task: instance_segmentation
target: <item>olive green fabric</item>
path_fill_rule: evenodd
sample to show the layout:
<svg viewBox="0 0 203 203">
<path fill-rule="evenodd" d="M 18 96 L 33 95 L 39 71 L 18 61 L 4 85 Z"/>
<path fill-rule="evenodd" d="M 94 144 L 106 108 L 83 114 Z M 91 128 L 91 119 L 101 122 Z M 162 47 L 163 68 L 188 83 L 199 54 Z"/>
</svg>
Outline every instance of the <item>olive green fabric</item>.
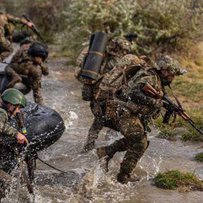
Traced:
<svg viewBox="0 0 203 203">
<path fill-rule="evenodd" d="M 17 133 L 18 131 L 8 123 L 8 117 L 7 113 L 4 109 L 0 108 L 0 135 L 3 136 L 1 135 L 6 136 L 12 136 L 14 137 Z"/>
<path fill-rule="evenodd" d="M 13 52 L 11 41 L 12 43 L 12 36 L 14 31 L 15 25 L 16 24 L 20 24 L 18 23 L 25 25 L 27 21 L 23 18 L 19 18 L 6 13 L 0 13 L 0 61 L 2 61 L 12 53 L 12 50 Z"/>
<path fill-rule="evenodd" d="M 12 88 L 10 88 L 6 90 L 2 93 L 2 100 L 6 102 L 8 102 L 14 105 L 22 105 L 20 106 L 25 107 L 27 102 L 25 97 L 19 90 Z"/>
</svg>

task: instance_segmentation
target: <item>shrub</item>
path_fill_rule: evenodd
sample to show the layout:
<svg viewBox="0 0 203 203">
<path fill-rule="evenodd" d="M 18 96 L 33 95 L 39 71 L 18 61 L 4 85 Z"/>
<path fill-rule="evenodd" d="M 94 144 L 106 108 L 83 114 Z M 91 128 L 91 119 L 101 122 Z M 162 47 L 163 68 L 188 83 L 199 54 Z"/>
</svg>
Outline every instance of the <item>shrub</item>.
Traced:
<svg viewBox="0 0 203 203">
<path fill-rule="evenodd" d="M 203 184 L 194 174 L 188 173 L 183 173 L 177 170 L 173 170 L 164 173 L 160 173 L 154 178 L 154 182 L 157 187 L 165 189 L 175 189 L 183 187 L 187 187 L 189 191 L 190 190 L 198 190 L 202 191 L 203 189 Z"/>
<path fill-rule="evenodd" d="M 69 42 L 69 48 L 76 50 L 81 46 L 81 42 L 85 40 L 90 33 L 99 30 L 104 30 L 109 31 L 115 35 L 120 35 L 124 33 L 133 32 L 138 33 L 137 46 L 137 53 L 142 54 L 153 54 L 154 52 L 167 51 L 178 49 L 183 49 L 195 39 L 198 37 L 202 36 L 202 28 L 201 30 L 202 22 L 202 9 L 201 5 L 193 6 L 192 1 L 184 0 L 177 1 L 157 0 L 145 1 L 145 3 L 140 3 L 143 1 L 123 0 L 79 0 L 77 1 L 71 1 L 71 4 L 64 11 L 64 15 L 66 16 L 67 24 L 67 31 L 64 33 L 68 36 Z"/>
</svg>

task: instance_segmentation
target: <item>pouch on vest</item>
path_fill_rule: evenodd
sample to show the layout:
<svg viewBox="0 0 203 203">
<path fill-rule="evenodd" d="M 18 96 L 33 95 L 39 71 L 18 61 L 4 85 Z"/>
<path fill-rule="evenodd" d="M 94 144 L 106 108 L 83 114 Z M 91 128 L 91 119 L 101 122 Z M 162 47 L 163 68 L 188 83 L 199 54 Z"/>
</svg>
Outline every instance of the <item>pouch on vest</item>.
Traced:
<svg viewBox="0 0 203 203">
<path fill-rule="evenodd" d="M 103 61 L 105 51 L 107 42 L 107 34 L 103 32 L 97 32 L 91 36 L 89 47 L 89 50 L 84 62 L 81 72 L 81 74 L 80 76 L 84 78 L 87 78 L 95 80 L 98 78 L 101 67 L 101 65 Z"/>
</svg>

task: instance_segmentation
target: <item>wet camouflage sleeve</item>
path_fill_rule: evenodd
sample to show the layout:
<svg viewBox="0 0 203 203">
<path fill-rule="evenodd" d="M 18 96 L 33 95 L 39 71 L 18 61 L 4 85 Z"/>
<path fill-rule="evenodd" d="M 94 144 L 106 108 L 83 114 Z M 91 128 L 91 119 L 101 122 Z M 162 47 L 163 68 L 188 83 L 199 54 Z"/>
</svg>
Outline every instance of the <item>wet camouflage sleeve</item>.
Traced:
<svg viewBox="0 0 203 203">
<path fill-rule="evenodd" d="M 0 109 L 0 133 L 1 135 L 10 136 L 14 136 L 12 137 L 16 136 L 16 135 L 18 132 L 15 128 L 8 124 L 10 123 L 6 122 L 8 121 L 8 118 L 6 112 L 2 109 Z"/>
<path fill-rule="evenodd" d="M 5 34 L 4 29 L 1 25 L 0 27 L 0 44 L 4 49 L 9 51 L 10 49 L 10 42 L 5 38 Z"/>
<path fill-rule="evenodd" d="M 141 79 L 138 79 L 130 90 L 127 95 L 129 99 L 139 105 L 145 105 L 149 106 L 156 105 L 158 102 L 159 104 L 159 100 L 153 98 L 145 94 L 142 90 L 142 89 L 146 83 L 148 83 L 154 87 L 159 93 L 161 90 L 161 84 L 158 79 L 157 76 L 152 74 L 153 75 L 149 75 L 142 77 L 139 78 Z"/>
<path fill-rule="evenodd" d="M 143 86 L 145 85 L 142 84 L 138 84 L 140 85 L 136 85 L 133 89 L 128 95 L 128 97 L 129 99 L 137 104 L 143 105 L 147 105 L 150 106 L 155 104 L 156 103 L 156 99 L 154 99 L 150 97 L 145 95 L 142 91 Z"/>
</svg>

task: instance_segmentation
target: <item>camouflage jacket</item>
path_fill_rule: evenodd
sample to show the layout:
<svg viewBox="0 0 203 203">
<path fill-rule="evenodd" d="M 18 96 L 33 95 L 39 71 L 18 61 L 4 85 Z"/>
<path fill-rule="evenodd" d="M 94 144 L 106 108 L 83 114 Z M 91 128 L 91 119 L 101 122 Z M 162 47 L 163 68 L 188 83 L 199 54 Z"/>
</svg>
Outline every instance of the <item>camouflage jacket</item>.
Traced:
<svg viewBox="0 0 203 203">
<path fill-rule="evenodd" d="M 5 33 L 4 32 L 5 36 L 7 36 L 8 37 L 13 34 L 14 28 L 15 27 L 11 25 L 20 24 L 21 24 L 25 25 L 27 22 L 28 21 L 23 18 L 16 17 L 12 15 L 8 14 L 0 14 L 0 27 L 3 28 Z"/>
<path fill-rule="evenodd" d="M 14 29 L 14 24 L 18 23 L 25 24 L 26 24 L 27 21 L 25 19 L 21 18 L 15 17 L 9 14 L 0 14 L 0 59 L 1 61 L 6 58 L 9 54 L 6 54 L 5 56 L 5 52 L 11 52 L 12 50 L 11 44 L 11 40 Z"/>
<path fill-rule="evenodd" d="M 28 67 L 29 66 L 33 63 L 32 60 L 31 56 L 28 54 L 28 50 L 31 44 L 25 44 L 20 47 L 12 58 L 10 63 L 9 66 L 14 69 L 17 73 L 25 75 L 27 75 L 28 72 L 26 70 Z M 38 67 L 42 69 L 41 70 L 43 75 L 48 75 L 49 73 L 48 67 L 43 64 L 42 64 Z M 23 69 L 25 70 L 22 70 Z"/>
<path fill-rule="evenodd" d="M 18 133 L 17 129 L 16 129 L 9 124 L 8 121 L 8 117 L 7 113 L 4 109 L 0 108 L 0 135 L 3 136 L 1 135 L 6 136 L 12 136 L 12 137 L 16 136 L 17 132 Z"/>
<path fill-rule="evenodd" d="M 159 76 L 156 72 L 156 71 L 152 69 L 148 70 L 141 69 L 135 76 L 131 78 L 132 79 L 128 82 L 128 86 L 126 90 L 125 88 L 123 92 L 123 97 L 126 98 L 127 102 L 127 106 L 131 106 L 131 112 L 134 113 L 139 114 L 147 118 L 156 118 L 159 114 L 161 110 L 161 101 L 160 99 L 156 99 L 144 92 L 142 89 L 146 83 L 148 83 L 159 92 L 160 95 L 164 95 L 164 88 L 162 85 L 161 80 Z"/>
</svg>

